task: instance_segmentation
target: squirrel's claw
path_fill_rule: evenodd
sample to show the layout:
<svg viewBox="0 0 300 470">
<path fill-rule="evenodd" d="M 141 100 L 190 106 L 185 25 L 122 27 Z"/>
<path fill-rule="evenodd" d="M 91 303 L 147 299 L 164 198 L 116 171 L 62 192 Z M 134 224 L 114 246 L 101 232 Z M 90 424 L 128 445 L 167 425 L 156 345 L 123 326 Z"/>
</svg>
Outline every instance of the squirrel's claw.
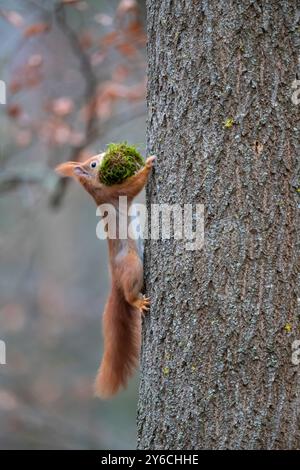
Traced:
<svg viewBox="0 0 300 470">
<path fill-rule="evenodd" d="M 149 168 L 151 168 L 153 165 L 154 160 L 155 162 L 156 156 L 154 155 L 150 156 L 146 159 L 146 166 Z"/>
<path fill-rule="evenodd" d="M 139 310 L 142 315 L 144 315 L 148 310 L 149 312 L 150 304 L 150 298 L 148 297 L 143 296 L 135 301 L 134 303 L 135 307 Z"/>
</svg>

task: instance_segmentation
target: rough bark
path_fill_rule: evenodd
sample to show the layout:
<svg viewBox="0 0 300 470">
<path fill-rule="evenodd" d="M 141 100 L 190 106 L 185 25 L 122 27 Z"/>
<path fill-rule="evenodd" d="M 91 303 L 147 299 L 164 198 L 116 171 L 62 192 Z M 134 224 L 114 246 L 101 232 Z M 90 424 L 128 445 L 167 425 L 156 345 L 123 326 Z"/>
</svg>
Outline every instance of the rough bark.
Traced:
<svg viewBox="0 0 300 470">
<path fill-rule="evenodd" d="M 141 383 L 138 411 L 138 447 L 142 449 L 259 449 L 300 448 L 299 366 L 293 365 L 291 359 L 293 339 L 300 339 L 299 314 L 297 307 L 297 203 L 299 199 L 297 172 L 299 145 L 299 108 L 292 101 L 292 83 L 297 77 L 299 46 L 299 14 L 296 1 L 148 0 L 148 49 L 149 71 L 148 96 L 148 151 L 159 156 L 147 193 L 148 203 L 201 203 L 205 205 L 205 247 L 199 251 L 186 251 L 184 240 L 147 240 L 145 250 L 145 283 L 152 300 L 151 312 L 144 322 Z"/>
</svg>

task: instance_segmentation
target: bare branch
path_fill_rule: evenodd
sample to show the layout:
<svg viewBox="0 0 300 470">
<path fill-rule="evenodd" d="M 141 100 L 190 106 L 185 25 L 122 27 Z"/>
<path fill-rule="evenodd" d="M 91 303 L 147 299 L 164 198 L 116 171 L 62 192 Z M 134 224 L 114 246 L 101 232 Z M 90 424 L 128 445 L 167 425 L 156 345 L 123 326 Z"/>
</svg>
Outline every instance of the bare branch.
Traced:
<svg viewBox="0 0 300 470">
<path fill-rule="evenodd" d="M 97 78 L 93 71 L 89 57 L 82 48 L 76 34 L 66 21 L 65 8 L 64 3 L 58 3 L 55 8 L 54 12 L 54 16 L 59 26 L 64 34 L 67 38 L 72 48 L 74 53 L 79 58 L 81 72 L 85 82 L 85 101 L 88 103 L 93 103 L 97 87 Z M 78 160 L 78 155 L 92 142 L 93 136 L 97 136 L 97 120 L 93 109 L 88 115 L 86 123 L 85 134 L 85 138 L 81 144 L 72 148 L 69 158 L 74 161 Z M 55 189 L 50 199 L 50 205 L 56 207 L 59 205 L 65 193 L 68 184 L 68 180 L 59 180 Z"/>
<path fill-rule="evenodd" d="M 58 176 L 53 172 L 47 169 L 34 166 L 26 169 L 26 171 L 20 169 L 14 170 L 7 170 L 0 173 L 0 193 L 11 191 L 16 189 L 20 186 L 27 184 L 31 185 L 36 184 L 40 185 L 47 188 L 50 192 L 59 180 Z"/>
</svg>

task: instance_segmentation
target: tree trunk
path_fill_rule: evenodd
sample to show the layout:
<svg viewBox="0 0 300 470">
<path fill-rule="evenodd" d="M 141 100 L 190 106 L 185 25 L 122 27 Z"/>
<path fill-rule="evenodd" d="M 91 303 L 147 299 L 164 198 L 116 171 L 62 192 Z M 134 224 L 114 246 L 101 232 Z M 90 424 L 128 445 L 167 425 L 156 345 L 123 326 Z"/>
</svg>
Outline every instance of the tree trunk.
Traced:
<svg viewBox="0 0 300 470">
<path fill-rule="evenodd" d="M 141 383 L 138 411 L 138 449 L 269 449 L 300 448 L 299 366 L 292 364 L 292 342 L 300 338 L 299 313 L 297 309 L 297 201 L 300 184 L 296 177 L 296 154 L 299 150 L 299 107 L 292 102 L 293 82 L 297 77 L 299 46 L 299 17 L 296 0 L 235 1 L 221 0 L 148 0 L 148 46 L 149 68 L 148 99 L 148 151 L 159 156 L 147 191 L 148 209 L 152 203 L 185 204 L 203 204 L 205 209 L 205 243 L 201 250 L 187 251 L 186 240 L 147 240 L 145 250 L 145 289 L 152 299 L 151 311 L 144 322 Z"/>
</svg>

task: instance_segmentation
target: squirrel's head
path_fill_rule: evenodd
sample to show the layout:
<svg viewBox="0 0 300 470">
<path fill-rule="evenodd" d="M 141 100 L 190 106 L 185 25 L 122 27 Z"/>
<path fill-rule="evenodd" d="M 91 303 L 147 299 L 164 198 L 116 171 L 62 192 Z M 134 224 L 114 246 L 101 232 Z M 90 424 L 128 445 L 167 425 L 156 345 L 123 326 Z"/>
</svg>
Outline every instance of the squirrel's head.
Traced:
<svg viewBox="0 0 300 470">
<path fill-rule="evenodd" d="M 98 168 L 100 163 L 106 152 L 94 156 L 83 162 L 79 162 L 69 161 L 61 164 L 56 167 L 55 170 L 60 176 L 67 177 L 71 177 L 78 181 L 91 196 L 97 201 L 97 192 L 103 188 L 103 184 L 99 183 Z"/>
</svg>

